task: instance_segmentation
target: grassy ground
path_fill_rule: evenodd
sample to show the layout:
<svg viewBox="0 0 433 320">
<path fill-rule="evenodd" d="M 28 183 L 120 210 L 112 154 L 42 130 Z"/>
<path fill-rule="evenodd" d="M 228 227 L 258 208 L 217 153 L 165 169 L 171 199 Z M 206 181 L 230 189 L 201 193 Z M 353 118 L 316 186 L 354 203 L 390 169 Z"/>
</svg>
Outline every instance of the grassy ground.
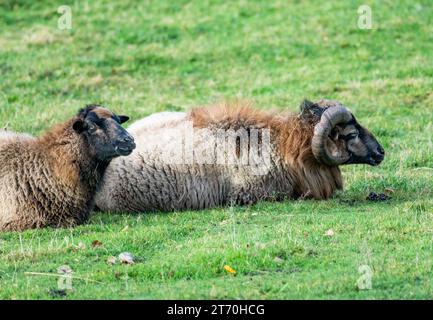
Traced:
<svg viewBox="0 0 433 320">
<path fill-rule="evenodd" d="M 69 265 L 78 279 L 74 279 L 66 298 L 356 298 L 433 298 L 433 236 L 433 91 L 433 5 L 431 1 L 285 1 L 119 1 L 116 5 L 108 1 L 71 1 L 73 30 L 57 30 L 58 1 L 0 0 L 0 125 L 37 135 L 52 125 L 70 117 L 85 103 L 99 102 L 136 119 L 160 110 L 181 110 L 227 97 L 252 98 L 260 108 L 280 107 L 295 110 L 302 98 L 318 99 L 324 97 L 337 99 L 350 106 L 360 122 L 373 131 L 387 151 L 386 161 L 379 167 L 351 166 L 344 168 L 346 190 L 329 201 L 296 201 L 281 203 L 261 203 L 255 206 L 166 214 L 117 215 L 105 213 L 95 214 L 89 224 L 70 230 L 43 230 L 0 234 L 0 298 L 61 298 L 53 289 L 57 289 L 57 278 L 46 275 L 31 275 L 27 272 L 56 273 L 59 266 Z M 362 30 L 357 27 L 358 6 L 365 2 L 372 7 L 373 30 Z M 390 201 L 381 204 L 364 200 L 369 191 L 382 192 L 385 187 L 395 190 Z M 136 255 L 135 265 L 108 265 L 107 259 L 125 251 Z M 356 284 L 362 275 L 358 268 L 367 265 L 373 272 L 371 290 L 359 290 Z M 227 274 L 223 265 L 234 267 L 237 275 Z M 334 236 L 324 235 L 331 228 Z M 103 244 L 93 247 L 95 239 Z"/>
</svg>

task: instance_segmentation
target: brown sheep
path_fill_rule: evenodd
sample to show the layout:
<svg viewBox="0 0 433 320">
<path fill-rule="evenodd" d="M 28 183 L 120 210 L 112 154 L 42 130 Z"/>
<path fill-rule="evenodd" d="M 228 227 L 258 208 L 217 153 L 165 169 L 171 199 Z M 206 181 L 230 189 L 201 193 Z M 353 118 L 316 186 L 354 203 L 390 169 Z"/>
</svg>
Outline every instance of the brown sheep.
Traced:
<svg viewBox="0 0 433 320">
<path fill-rule="evenodd" d="M 55 127 L 39 138 L 7 131 L 0 131 L 0 231 L 21 231 L 26 229 L 50 226 L 55 227 L 69 227 L 84 223 L 88 218 L 94 204 L 94 196 L 102 176 L 110 161 L 116 157 L 129 155 L 135 147 L 133 138 L 120 125 L 129 119 L 125 116 L 117 116 L 107 109 L 96 105 L 91 105 L 79 111 L 78 115 L 66 122 Z"/>
<path fill-rule="evenodd" d="M 207 208 L 235 204 L 250 204 L 262 200 L 275 200 L 303 198 L 327 199 L 338 189 L 342 189 L 342 179 L 339 165 L 362 163 L 377 165 L 385 158 L 383 149 L 370 132 L 358 124 L 353 115 L 343 106 L 335 101 L 322 100 L 317 103 L 304 101 L 299 114 L 267 112 L 255 109 L 244 103 L 222 104 L 211 107 L 195 109 L 188 113 L 163 113 L 150 116 L 135 123 L 128 129 L 137 141 L 137 148 L 130 156 L 114 160 L 106 170 L 101 188 L 96 197 L 96 204 L 101 210 L 138 212 L 160 210 L 164 211 Z"/>
</svg>

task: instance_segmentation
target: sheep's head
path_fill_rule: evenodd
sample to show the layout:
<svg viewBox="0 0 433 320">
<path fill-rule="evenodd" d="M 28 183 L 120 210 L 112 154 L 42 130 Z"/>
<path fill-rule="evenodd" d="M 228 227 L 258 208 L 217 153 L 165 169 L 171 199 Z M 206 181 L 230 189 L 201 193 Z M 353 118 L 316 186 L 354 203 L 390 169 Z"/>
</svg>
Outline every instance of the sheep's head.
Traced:
<svg viewBox="0 0 433 320">
<path fill-rule="evenodd" d="M 316 159 L 320 162 L 330 166 L 335 166 L 345 164 L 367 164 L 375 166 L 380 164 L 384 158 L 384 150 L 373 135 L 365 128 L 358 123 L 352 113 L 345 107 L 336 101 L 326 100 L 321 100 L 315 103 L 305 100 L 301 106 L 301 117 L 313 117 L 317 118 L 317 123 L 314 128 L 314 134 L 312 140 L 312 150 Z"/>
<path fill-rule="evenodd" d="M 135 143 L 133 137 L 120 125 L 130 118 L 126 116 L 118 116 L 102 106 L 96 105 L 88 105 L 85 109 L 81 109 L 73 123 L 73 127 L 74 131 L 83 136 L 87 141 L 89 146 L 96 156 L 99 161 L 108 161 L 118 156 L 125 156 L 131 154 L 135 147 Z"/>
</svg>

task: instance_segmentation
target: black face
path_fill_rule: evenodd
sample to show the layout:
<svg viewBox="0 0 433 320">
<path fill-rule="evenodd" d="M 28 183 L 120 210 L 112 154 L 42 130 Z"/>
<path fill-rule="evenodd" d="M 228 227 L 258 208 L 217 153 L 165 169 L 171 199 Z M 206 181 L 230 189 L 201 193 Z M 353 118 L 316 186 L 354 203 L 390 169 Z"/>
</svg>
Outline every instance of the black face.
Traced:
<svg viewBox="0 0 433 320">
<path fill-rule="evenodd" d="M 99 106 L 91 106 L 79 112 L 78 118 L 73 125 L 74 130 L 85 137 L 89 145 L 95 153 L 98 160 L 103 161 L 109 161 L 118 156 L 126 156 L 132 153 L 135 148 L 135 143 L 133 137 L 120 125 L 130 119 L 126 116 L 118 116 L 107 109 Z"/>
<path fill-rule="evenodd" d="M 341 145 L 342 152 L 346 151 L 351 158 L 343 164 L 368 164 L 374 166 L 379 165 L 384 159 L 385 153 L 383 148 L 372 134 L 358 123 L 354 117 L 349 123 L 336 126 L 334 129 L 332 134 L 337 144 Z"/>
<path fill-rule="evenodd" d="M 350 121 L 338 124 L 333 127 L 329 135 L 326 145 L 329 154 L 336 155 L 342 159 L 347 159 L 346 161 L 338 164 L 368 164 L 374 166 L 378 165 L 384 160 L 385 152 L 383 148 L 379 143 L 372 133 L 358 123 L 352 113 Z M 315 119 L 319 121 L 327 108 L 342 105 L 336 101 L 323 99 L 316 103 L 305 100 L 301 105 L 301 117 L 307 119 Z"/>
</svg>

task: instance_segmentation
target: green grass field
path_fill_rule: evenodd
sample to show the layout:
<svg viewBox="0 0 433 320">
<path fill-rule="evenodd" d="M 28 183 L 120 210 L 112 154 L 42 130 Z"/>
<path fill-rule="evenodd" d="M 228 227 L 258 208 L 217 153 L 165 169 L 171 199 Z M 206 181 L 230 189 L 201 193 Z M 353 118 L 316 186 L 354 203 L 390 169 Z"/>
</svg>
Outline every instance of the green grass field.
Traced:
<svg viewBox="0 0 433 320">
<path fill-rule="evenodd" d="M 338 100 L 350 107 L 359 121 L 373 132 L 386 150 L 386 159 L 380 167 L 344 166 L 345 189 L 329 201 L 289 201 L 282 203 L 260 203 L 251 207 L 224 208 L 204 211 L 138 215 L 97 213 L 88 224 L 70 230 L 52 229 L 0 234 L 0 298 L 5 299 L 138 299 L 226 298 L 231 299 L 334 299 L 433 298 L 433 4 L 430 0 L 404 1 L 231 1 L 215 0 L 193 1 L 87 1 L 62 1 L 0 0 L 0 126 L 37 135 L 56 123 L 68 119 L 87 103 L 102 103 L 115 111 L 128 114 L 134 120 L 161 110 L 187 110 L 194 106 L 237 97 L 253 100 L 259 108 L 286 108 L 295 111 L 303 98 L 317 100 L 324 97 Z M 73 289 L 63 297 L 57 291 L 57 268 L 67 264 L 73 271 Z M 365 3 L 372 7 L 373 30 L 358 29 L 358 7 Z M 72 30 L 59 30 L 57 7 L 69 3 L 72 9 Z M 127 250 L 135 256 L 135 265 L 108 264 L 106 259 Z M 392 200 L 380 203 L 365 200 L 370 191 L 381 192 L 386 188 L 393 188 Z M 360 290 L 356 282 L 363 278 L 362 265 L 372 270 L 370 290 Z M 235 275 L 225 272 L 225 264 L 236 270 Z M 91 246 L 96 239 L 103 245 Z M 325 235 L 330 228 L 334 236 Z"/>
</svg>

